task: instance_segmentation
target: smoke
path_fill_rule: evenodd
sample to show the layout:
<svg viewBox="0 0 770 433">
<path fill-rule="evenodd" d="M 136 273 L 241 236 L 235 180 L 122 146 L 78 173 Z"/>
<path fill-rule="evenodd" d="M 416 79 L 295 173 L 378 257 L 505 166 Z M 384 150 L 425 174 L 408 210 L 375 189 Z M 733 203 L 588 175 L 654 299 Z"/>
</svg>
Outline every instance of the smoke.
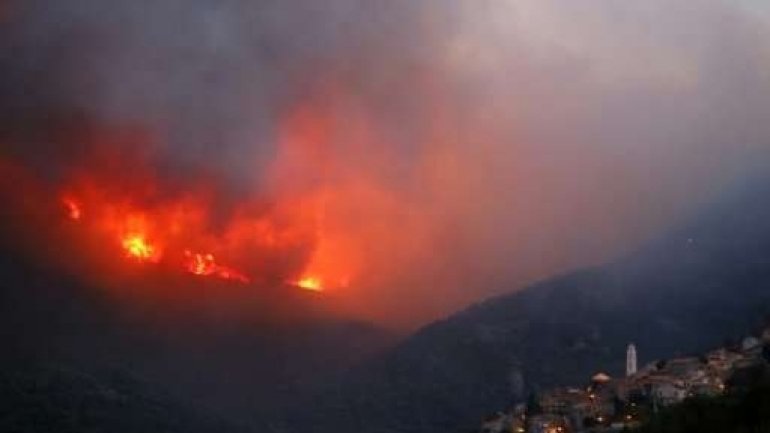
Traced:
<svg viewBox="0 0 770 433">
<path fill-rule="evenodd" d="M 208 176 L 217 178 L 219 194 L 274 204 L 293 203 L 297 197 L 313 196 L 321 233 L 305 266 L 322 271 L 344 267 L 351 284 L 336 291 L 344 310 L 376 320 L 409 325 L 432 319 L 472 301 L 569 268 L 597 263 L 628 251 L 732 183 L 768 164 L 770 93 L 768 8 L 753 2 L 662 0 L 640 2 L 544 0 L 354 1 L 141 0 L 132 2 L 12 0 L 0 5 L 0 131 L 7 154 L 40 168 L 55 184 L 68 169 L 94 154 L 94 148 L 117 146 L 111 139 L 85 145 L 77 138 L 83 125 L 136 130 L 147 137 L 134 144 L 176 185 Z"/>
</svg>

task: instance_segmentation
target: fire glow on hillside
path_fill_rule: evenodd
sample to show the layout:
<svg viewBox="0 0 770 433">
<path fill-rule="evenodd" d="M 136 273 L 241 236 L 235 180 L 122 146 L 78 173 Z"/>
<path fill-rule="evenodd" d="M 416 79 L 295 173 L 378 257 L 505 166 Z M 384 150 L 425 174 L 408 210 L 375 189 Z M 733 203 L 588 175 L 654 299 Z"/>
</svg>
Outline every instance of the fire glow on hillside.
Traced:
<svg viewBox="0 0 770 433">
<path fill-rule="evenodd" d="M 257 174 L 259 186 L 236 184 L 221 173 L 209 171 L 204 165 L 168 166 L 158 134 L 144 126 L 105 125 L 97 122 L 75 123 L 53 131 L 51 141 L 83 150 L 62 164 L 64 168 L 54 176 L 39 175 L 24 161 L 5 157 L 3 168 L 14 176 L 5 176 L 2 185 L 13 200 L 28 201 L 19 195 L 19 187 L 29 187 L 38 209 L 34 220 L 48 227 L 26 227 L 52 240 L 64 235 L 61 257 L 66 262 L 82 261 L 87 267 L 77 267 L 84 272 L 137 275 L 140 269 L 154 269 L 169 275 L 186 275 L 253 287 L 285 285 L 316 292 L 348 286 L 353 272 L 354 248 L 338 230 L 328 229 L 327 209 L 330 199 L 337 203 L 350 201 L 326 183 L 329 161 L 324 156 L 328 133 L 328 121 L 323 113 L 312 104 L 300 104 L 296 110 L 289 110 L 278 129 L 274 159 Z M 21 226 L 29 226 L 32 221 L 23 221 Z"/>
<path fill-rule="evenodd" d="M 188 193 L 159 200 L 155 198 L 142 197 L 143 193 L 129 194 L 119 199 L 110 200 L 115 194 L 108 182 L 80 175 L 78 180 L 60 199 L 64 216 L 101 240 L 105 248 L 122 251 L 122 256 L 130 262 L 143 265 L 160 265 L 196 276 L 222 279 L 234 283 L 247 284 L 256 279 L 263 280 L 282 276 L 284 282 L 306 290 L 321 291 L 325 288 L 321 281 L 334 281 L 336 276 L 317 274 L 289 263 L 281 270 L 264 269 L 265 263 L 280 262 L 293 255 L 309 254 L 311 262 L 315 247 L 323 235 L 313 211 L 316 200 L 309 198 L 297 205 L 294 215 L 287 216 L 285 209 L 260 215 L 246 204 L 238 205 L 232 214 L 220 221 L 215 220 L 211 197 L 200 191 L 198 196 Z M 137 190 L 154 191 L 157 185 Z"/>
</svg>

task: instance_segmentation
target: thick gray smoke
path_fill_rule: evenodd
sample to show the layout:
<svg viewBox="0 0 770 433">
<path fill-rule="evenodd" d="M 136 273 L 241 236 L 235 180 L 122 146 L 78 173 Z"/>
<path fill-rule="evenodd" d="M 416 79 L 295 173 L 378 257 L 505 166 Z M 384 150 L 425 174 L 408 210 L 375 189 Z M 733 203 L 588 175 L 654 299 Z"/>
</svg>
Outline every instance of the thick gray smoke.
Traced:
<svg viewBox="0 0 770 433">
<path fill-rule="evenodd" d="M 630 249 L 694 209 L 719 190 L 767 166 L 770 143 L 770 15 L 761 2 L 717 0 L 652 0 L 643 2 L 544 0 L 351 1 L 144 0 L 106 2 L 102 0 L 9 0 L 0 10 L 0 125 L 5 145 L 16 154 L 53 166 L 77 152 L 43 133 L 77 118 L 113 125 L 140 125 L 158 137 L 157 160 L 192 176 L 202 167 L 225 177 L 233 189 L 277 197 L 310 189 L 328 193 L 324 221 L 336 248 L 355 258 L 353 281 L 344 298 L 353 310 L 402 323 L 422 322 L 479 298 L 569 268 L 605 260 Z"/>
</svg>

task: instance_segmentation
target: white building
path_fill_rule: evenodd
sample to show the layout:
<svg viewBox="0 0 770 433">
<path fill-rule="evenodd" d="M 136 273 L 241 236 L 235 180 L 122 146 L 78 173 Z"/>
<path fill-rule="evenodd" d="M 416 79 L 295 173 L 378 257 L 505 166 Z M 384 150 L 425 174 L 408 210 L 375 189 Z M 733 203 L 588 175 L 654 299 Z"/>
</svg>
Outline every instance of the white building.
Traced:
<svg viewBox="0 0 770 433">
<path fill-rule="evenodd" d="M 637 354 L 635 345 L 632 343 L 627 346 L 626 361 L 626 376 L 634 376 L 637 372 Z"/>
</svg>

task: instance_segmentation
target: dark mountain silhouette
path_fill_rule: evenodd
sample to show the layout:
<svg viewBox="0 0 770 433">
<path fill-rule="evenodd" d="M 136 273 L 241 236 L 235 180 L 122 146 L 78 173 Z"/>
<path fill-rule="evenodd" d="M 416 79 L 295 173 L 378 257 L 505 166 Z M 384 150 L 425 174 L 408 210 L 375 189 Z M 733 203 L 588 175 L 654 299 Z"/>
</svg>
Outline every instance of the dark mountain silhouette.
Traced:
<svg viewBox="0 0 770 433">
<path fill-rule="evenodd" d="M 7 432 L 62 433 L 76 432 L 80 433 L 101 432 L 123 433 L 144 432 L 189 433 L 234 433 L 247 431 L 190 405 L 182 404 L 171 397 L 129 376 L 105 373 L 101 376 L 85 373 L 59 365 L 33 364 L 10 366 L 6 364 L 0 374 L 0 431 Z"/>
<path fill-rule="evenodd" d="M 770 181 L 766 178 L 703 211 L 698 217 L 621 261 L 551 279 L 512 294 L 490 299 L 426 327 L 393 349 L 351 370 L 338 381 L 336 376 L 364 354 L 376 352 L 391 337 L 365 324 L 328 320 L 316 315 L 310 320 L 263 328 L 259 333 L 242 326 L 209 327 L 202 322 L 169 322 L 156 327 L 123 318 L 114 305 L 76 277 L 31 259 L 13 248 L 12 234 L 5 233 L 0 242 L 0 334 L 4 349 L 0 355 L 0 431 L 231 431 L 234 425 L 255 420 L 259 431 L 370 432 L 413 432 L 464 431 L 474 429 L 484 415 L 525 399 L 531 392 L 557 385 L 580 383 L 597 370 L 621 374 L 626 343 L 636 342 L 642 363 L 687 352 L 696 353 L 725 342 L 763 324 L 770 312 Z M 301 318 L 315 299 L 292 300 L 284 307 L 297 309 Z"/>
<path fill-rule="evenodd" d="M 293 414 L 284 421 L 296 431 L 422 432 L 473 431 L 484 415 L 526 399 L 530 392 L 558 385 L 579 385 L 599 369 L 615 375 L 623 373 L 626 343 L 635 341 L 642 363 L 717 346 L 762 325 L 770 312 L 770 179 L 763 179 L 728 195 L 726 199 L 706 209 L 699 216 L 627 258 L 602 267 L 583 270 L 542 282 L 516 293 L 491 299 L 425 328 L 383 356 L 355 370 L 344 381 L 313 400 L 314 410 L 305 412 L 308 416 Z"/>
<path fill-rule="evenodd" d="M 207 411 L 212 419 L 228 419 L 228 424 L 245 425 L 295 403 L 297 398 L 333 378 L 352 363 L 393 341 L 390 334 L 370 325 L 332 317 L 321 312 L 323 299 L 310 293 L 281 287 L 246 300 L 255 304 L 245 308 L 256 316 L 254 321 L 231 320 L 215 308 L 188 311 L 184 305 L 160 305 L 133 312 L 113 300 L 102 288 L 90 286 L 76 275 L 18 249 L 13 233 L 0 229 L 0 337 L 3 343 L 0 359 L 0 431 L 35 432 L 42 431 L 181 432 L 230 431 L 201 420 Z M 190 292 L 205 295 L 205 291 L 223 288 L 204 286 L 198 281 L 190 279 Z M 129 377 L 133 380 L 116 387 L 113 377 Z"/>
</svg>

